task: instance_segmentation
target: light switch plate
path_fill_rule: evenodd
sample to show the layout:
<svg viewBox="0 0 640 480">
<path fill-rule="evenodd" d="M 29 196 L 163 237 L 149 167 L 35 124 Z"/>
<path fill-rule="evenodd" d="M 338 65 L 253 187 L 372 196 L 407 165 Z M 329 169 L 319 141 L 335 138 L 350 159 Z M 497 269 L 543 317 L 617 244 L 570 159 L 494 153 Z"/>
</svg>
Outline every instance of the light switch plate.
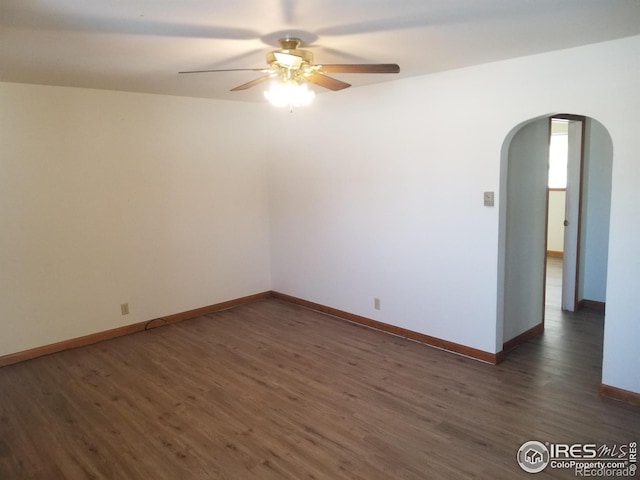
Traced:
<svg viewBox="0 0 640 480">
<path fill-rule="evenodd" d="M 484 192 L 484 206 L 494 206 L 494 192 L 492 191 L 487 191 L 489 192 Z"/>
</svg>

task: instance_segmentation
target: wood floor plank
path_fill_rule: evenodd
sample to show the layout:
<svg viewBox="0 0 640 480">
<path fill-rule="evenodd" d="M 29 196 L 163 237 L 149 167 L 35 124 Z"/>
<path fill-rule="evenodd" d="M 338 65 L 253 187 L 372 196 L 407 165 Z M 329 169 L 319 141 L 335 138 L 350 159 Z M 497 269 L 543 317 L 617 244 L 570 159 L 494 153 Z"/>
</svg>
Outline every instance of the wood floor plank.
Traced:
<svg viewBox="0 0 640 480">
<path fill-rule="evenodd" d="M 279 300 L 270 299 L 0 369 L 0 479 L 293 479 L 374 479 L 529 478 L 514 461 L 518 447 L 527 440 L 622 443 L 640 439 L 640 408 L 599 397 L 602 347 L 602 316 L 592 313 L 547 315 L 547 332 L 513 350 L 501 365 L 491 366 L 323 315 Z M 538 478 L 574 478 L 566 472 L 544 470 Z"/>
</svg>

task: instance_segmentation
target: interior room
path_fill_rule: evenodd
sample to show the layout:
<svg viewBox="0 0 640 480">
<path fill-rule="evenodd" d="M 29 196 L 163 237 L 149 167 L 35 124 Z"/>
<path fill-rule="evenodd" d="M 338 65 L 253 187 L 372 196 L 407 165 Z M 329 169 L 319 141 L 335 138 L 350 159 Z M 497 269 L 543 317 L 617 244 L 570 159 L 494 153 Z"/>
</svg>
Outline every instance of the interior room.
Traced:
<svg viewBox="0 0 640 480">
<path fill-rule="evenodd" d="M 528 475 L 517 463 L 518 448 L 525 442 L 621 444 L 640 437 L 640 320 L 636 303 L 640 286 L 640 122 L 640 3 L 631 0 L 443 1 L 362 2 L 220 1 L 89 3 L 76 1 L 4 0 L 0 12 L 0 478 L 514 478 Z M 580 118 L 581 165 L 566 191 L 581 192 L 576 219 L 575 311 L 545 301 L 546 257 L 550 247 L 548 166 L 551 117 Z M 263 94 L 269 83 L 292 74 L 292 56 L 311 70 L 295 80 L 314 94 L 311 104 L 274 107 Z M 300 45 L 283 45 L 279 39 L 300 39 Z M 567 478 L 549 466 L 544 474 Z M 460 466 L 462 449 L 472 461 Z"/>
</svg>

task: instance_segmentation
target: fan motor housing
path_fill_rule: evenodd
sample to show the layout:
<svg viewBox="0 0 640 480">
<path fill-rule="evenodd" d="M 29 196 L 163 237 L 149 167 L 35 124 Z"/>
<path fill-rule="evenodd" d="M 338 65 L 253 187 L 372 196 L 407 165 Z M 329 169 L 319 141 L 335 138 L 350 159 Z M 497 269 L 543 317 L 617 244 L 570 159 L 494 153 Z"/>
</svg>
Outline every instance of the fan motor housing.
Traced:
<svg viewBox="0 0 640 480">
<path fill-rule="evenodd" d="M 302 65 L 308 65 L 313 64 L 313 53 L 310 51 L 302 49 L 298 49 L 301 43 L 301 40 L 297 38 L 288 38 L 280 38 L 279 42 L 282 48 L 279 50 L 269 51 L 266 55 L 267 64 L 271 65 L 275 63 L 280 63 L 277 58 L 277 54 L 280 54 L 294 56 L 299 58 Z"/>
</svg>

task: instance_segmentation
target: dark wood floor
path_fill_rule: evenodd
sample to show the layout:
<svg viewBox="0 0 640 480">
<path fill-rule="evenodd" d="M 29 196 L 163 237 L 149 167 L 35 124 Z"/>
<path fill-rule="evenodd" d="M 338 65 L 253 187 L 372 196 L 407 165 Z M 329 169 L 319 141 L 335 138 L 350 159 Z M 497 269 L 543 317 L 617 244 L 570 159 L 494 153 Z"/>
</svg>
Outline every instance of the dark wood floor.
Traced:
<svg viewBox="0 0 640 480">
<path fill-rule="evenodd" d="M 18 364 L 0 369 L 0 479 L 21 479 L 234 479 L 498 479 L 529 478 L 516 464 L 516 450 L 527 440 L 562 442 L 629 442 L 640 438 L 640 409 L 599 396 L 602 347 L 602 317 L 589 311 L 574 315 L 550 312 L 544 335 L 516 349 L 498 367 L 484 364 L 352 324 L 276 300 L 265 300 L 241 307 Z M 546 470 L 535 478 L 574 478 L 572 473 Z"/>
</svg>

